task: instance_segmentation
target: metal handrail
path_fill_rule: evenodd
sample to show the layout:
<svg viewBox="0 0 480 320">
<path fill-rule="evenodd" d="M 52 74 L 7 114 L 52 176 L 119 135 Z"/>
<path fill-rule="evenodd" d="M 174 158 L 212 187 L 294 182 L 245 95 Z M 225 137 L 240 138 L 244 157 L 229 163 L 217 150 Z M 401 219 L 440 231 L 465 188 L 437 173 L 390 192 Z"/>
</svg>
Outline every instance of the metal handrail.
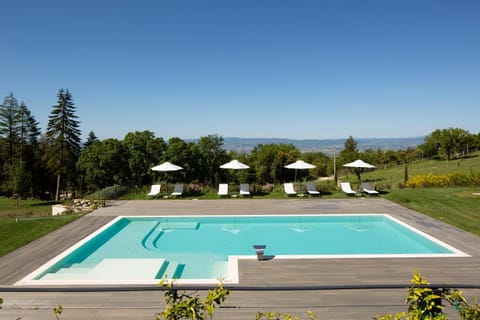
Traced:
<svg viewBox="0 0 480 320">
<path fill-rule="evenodd" d="M 29 287 L 25 286 L 0 286 L 0 292 L 94 292 L 98 291 L 102 292 L 127 291 L 165 291 L 170 290 L 193 291 L 201 291 L 212 290 L 218 286 L 212 285 L 185 285 L 174 285 L 170 287 L 162 286 L 90 286 L 86 287 L 78 286 L 70 286 L 66 287 L 62 286 Z M 233 291 L 317 291 L 340 290 L 363 290 L 386 289 L 403 289 L 412 287 L 411 283 L 407 284 L 398 284 L 346 285 L 304 285 L 282 286 L 235 285 L 223 285 L 224 288 Z M 480 284 L 432 284 L 421 286 L 416 285 L 416 287 L 421 287 L 435 289 L 443 288 L 456 289 L 480 289 Z"/>
</svg>

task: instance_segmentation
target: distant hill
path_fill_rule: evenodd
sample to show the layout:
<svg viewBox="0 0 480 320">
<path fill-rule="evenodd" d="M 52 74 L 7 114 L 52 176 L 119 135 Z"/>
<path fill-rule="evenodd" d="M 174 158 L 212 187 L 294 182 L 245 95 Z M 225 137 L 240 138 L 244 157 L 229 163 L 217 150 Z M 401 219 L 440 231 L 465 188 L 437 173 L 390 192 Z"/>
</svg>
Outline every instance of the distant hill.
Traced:
<svg viewBox="0 0 480 320">
<path fill-rule="evenodd" d="M 295 146 L 303 152 L 318 151 L 326 153 L 332 153 L 334 148 L 338 151 L 342 150 L 346 139 L 307 139 L 303 140 L 274 138 L 250 138 L 224 137 L 224 148 L 229 151 L 245 152 L 248 153 L 256 146 L 262 144 L 278 144 L 282 143 L 287 144 L 291 144 Z M 424 142 L 424 137 L 410 137 L 408 138 L 354 138 L 358 144 L 358 148 L 362 151 L 366 149 L 398 150 L 410 147 L 416 147 Z"/>
</svg>

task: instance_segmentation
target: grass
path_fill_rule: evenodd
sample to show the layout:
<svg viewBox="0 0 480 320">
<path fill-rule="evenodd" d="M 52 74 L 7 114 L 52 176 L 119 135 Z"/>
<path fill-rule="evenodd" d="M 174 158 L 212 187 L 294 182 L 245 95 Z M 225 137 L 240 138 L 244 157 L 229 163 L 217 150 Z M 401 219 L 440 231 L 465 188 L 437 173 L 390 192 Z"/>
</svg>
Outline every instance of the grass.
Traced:
<svg viewBox="0 0 480 320">
<path fill-rule="evenodd" d="M 27 218 L 24 220 L 20 219 L 17 223 L 15 218 L 5 217 L 0 217 L 0 240 L 2 244 L 0 247 L 0 257 L 23 246 L 42 236 L 47 234 L 65 225 L 78 218 L 80 215 L 66 215 L 64 216 L 37 219 L 35 218 Z"/>
<path fill-rule="evenodd" d="M 0 198 L 0 217 L 10 216 L 11 217 L 16 217 L 39 216 L 45 216 L 50 214 L 52 205 L 57 203 L 52 201 L 28 200 L 23 200 L 19 201 L 16 199 L 4 198 Z"/>
<path fill-rule="evenodd" d="M 468 174 L 472 172 L 478 172 L 480 167 L 480 153 L 477 152 L 467 157 L 448 161 L 444 160 L 432 160 L 420 161 L 408 164 L 408 176 L 411 177 L 418 175 L 426 175 L 431 173 L 437 175 L 446 175 L 450 173 L 461 173 Z M 386 189 L 395 190 L 400 188 L 400 186 L 404 181 L 405 165 L 400 165 L 387 168 L 379 168 L 373 171 L 364 173 L 362 175 L 362 180 L 368 180 L 377 183 L 377 186 L 381 189 Z M 348 175 L 348 181 L 356 182 L 356 177 L 353 175 Z"/>
<path fill-rule="evenodd" d="M 383 197 L 387 199 L 406 207 L 447 223 L 455 226 L 461 229 L 480 236 L 480 196 L 472 194 L 475 192 L 480 192 L 480 188 L 422 188 L 420 189 L 411 189 L 393 190 Z"/>
<path fill-rule="evenodd" d="M 22 200 L 20 201 L 7 198 L 0 198 L 0 257 L 16 249 L 21 247 L 38 238 L 49 233 L 74 220 L 82 215 L 75 214 L 55 217 L 50 216 L 51 212 L 51 206 L 57 202 L 34 200 Z"/>
</svg>

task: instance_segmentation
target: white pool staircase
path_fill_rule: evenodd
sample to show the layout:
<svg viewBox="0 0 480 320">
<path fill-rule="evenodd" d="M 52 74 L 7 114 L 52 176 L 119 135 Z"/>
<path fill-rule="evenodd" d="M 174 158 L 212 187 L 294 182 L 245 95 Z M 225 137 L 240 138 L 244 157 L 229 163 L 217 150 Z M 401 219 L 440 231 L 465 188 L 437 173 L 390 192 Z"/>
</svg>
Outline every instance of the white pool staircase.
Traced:
<svg viewBox="0 0 480 320">
<path fill-rule="evenodd" d="M 41 280 L 53 280 L 57 281 L 61 280 L 90 281 L 112 281 L 149 280 L 158 280 L 166 276 L 170 279 L 178 277 L 179 268 L 181 265 L 177 262 L 168 261 L 160 258 L 152 259 L 113 259 L 104 259 L 98 264 L 90 268 L 81 266 L 81 264 L 75 264 L 67 268 L 63 268 L 54 273 L 47 273 Z"/>
</svg>

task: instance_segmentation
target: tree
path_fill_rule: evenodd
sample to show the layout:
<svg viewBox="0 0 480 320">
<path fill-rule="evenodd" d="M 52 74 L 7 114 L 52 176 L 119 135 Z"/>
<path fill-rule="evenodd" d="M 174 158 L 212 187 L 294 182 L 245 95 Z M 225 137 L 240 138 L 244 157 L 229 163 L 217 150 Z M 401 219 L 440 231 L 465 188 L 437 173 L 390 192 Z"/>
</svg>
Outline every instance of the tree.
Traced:
<svg viewBox="0 0 480 320">
<path fill-rule="evenodd" d="M 260 144 L 252 150 L 249 163 L 256 173 L 257 183 L 263 184 L 266 183 L 280 183 L 285 181 L 294 179 L 294 171 L 285 168 L 286 165 L 297 160 L 300 155 L 300 151 L 296 147 L 291 144 L 268 144 L 264 145 Z"/>
<path fill-rule="evenodd" d="M 56 105 L 54 105 L 49 118 L 46 134 L 49 146 L 48 154 L 49 158 L 48 165 L 51 170 L 56 174 L 57 180 L 55 200 L 59 201 L 60 186 L 62 181 L 61 177 L 64 176 L 70 182 L 74 181 L 75 175 L 76 162 L 80 154 L 81 150 L 80 138 L 81 132 L 79 128 L 79 122 L 75 113 L 75 108 L 72 96 L 68 90 L 60 89 L 57 95 L 58 100 Z"/>
<path fill-rule="evenodd" d="M 101 141 L 96 141 L 82 151 L 77 163 L 77 170 L 82 173 L 82 185 L 84 185 L 87 191 L 93 191 L 114 185 L 120 185 L 127 181 L 130 175 L 127 158 L 127 153 L 124 144 L 120 141 L 116 139 L 108 139 Z"/>
<path fill-rule="evenodd" d="M 168 176 L 183 175 L 185 181 L 192 181 L 199 180 L 202 178 L 200 173 L 202 169 L 198 166 L 198 162 L 199 156 L 198 149 L 194 142 L 187 143 L 183 140 L 177 137 L 173 137 L 169 139 L 167 147 L 164 153 L 163 161 L 169 161 L 175 164 L 183 167 L 183 170 L 175 173 L 169 173 Z"/>
<path fill-rule="evenodd" d="M 151 184 L 152 180 L 152 172 L 151 168 L 159 163 L 165 150 L 166 146 L 163 138 L 156 138 L 153 132 L 148 131 L 136 132 L 131 132 L 126 135 L 123 141 L 127 154 L 128 167 L 131 174 L 130 181 L 129 180 L 131 186 L 142 186 Z"/>
<path fill-rule="evenodd" d="M 3 138 L 5 147 L 3 152 L 4 154 L 4 159 L 6 163 L 12 164 L 14 157 L 14 148 L 18 141 L 19 137 L 19 130 L 17 121 L 19 109 L 18 101 L 14 97 L 12 92 L 10 95 L 5 98 L 3 103 L 0 107 L 0 136 Z"/>
<path fill-rule="evenodd" d="M 84 148 L 84 149 L 88 147 L 94 143 L 94 142 L 99 141 L 97 137 L 93 131 L 90 131 L 88 135 L 87 139 L 83 146 Z"/>
<path fill-rule="evenodd" d="M 444 155 L 449 161 L 453 154 L 459 153 L 463 153 L 464 149 L 462 148 L 467 148 L 468 143 L 472 140 L 469 132 L 463 129 L 459 128 L 448 128 L 446 129 L 438 129 L 434 130 L 431 134 L 426 136 L 424 141 L 425 141 L 421 148 L 426 156 Z"/>
<path fill-rule="evenodd" d="M 4 162 L 2 166 L 5 178 L 5 184 L 2 185 L 3 190 L 9 193 L 17 193 L 19 196 L 24 195 L 31 191 L 33 170 L 32 165 L 34 162 L 35 149 L 38 143 L 38 138 L 39 134 L 38 123 L 31 114 L 24 102 L 18 103 L 12 93 L 5 98 L 4 102 L 0 107 L 0 137 L 2 137 L 3 147 L 3 153 L 2 155 Z"/>
<path fill-rule="evenodd" d="M 344 145 L 344 149 L 341 151 L 339 156 L 344 164 L 347 163 L 351 162 L 359 158 L 359 152 L 358 148 L 357 143 L 352 136 L 348 136 L 350 137 L 345 141 Z"/>
<path fill-rule="evenodd" d="M 223 148 L 223 137 L 216 135 L 209 135 L 200 138 L 198 142 L 198 149 L 200 156 L 201 167 L 203 168 L 204 179 L 211 185 L 216 185 L 219 181 L 219 174 L 220 168 L 218 167 L 228 160 L 227 152 Z"/>
</svg>

